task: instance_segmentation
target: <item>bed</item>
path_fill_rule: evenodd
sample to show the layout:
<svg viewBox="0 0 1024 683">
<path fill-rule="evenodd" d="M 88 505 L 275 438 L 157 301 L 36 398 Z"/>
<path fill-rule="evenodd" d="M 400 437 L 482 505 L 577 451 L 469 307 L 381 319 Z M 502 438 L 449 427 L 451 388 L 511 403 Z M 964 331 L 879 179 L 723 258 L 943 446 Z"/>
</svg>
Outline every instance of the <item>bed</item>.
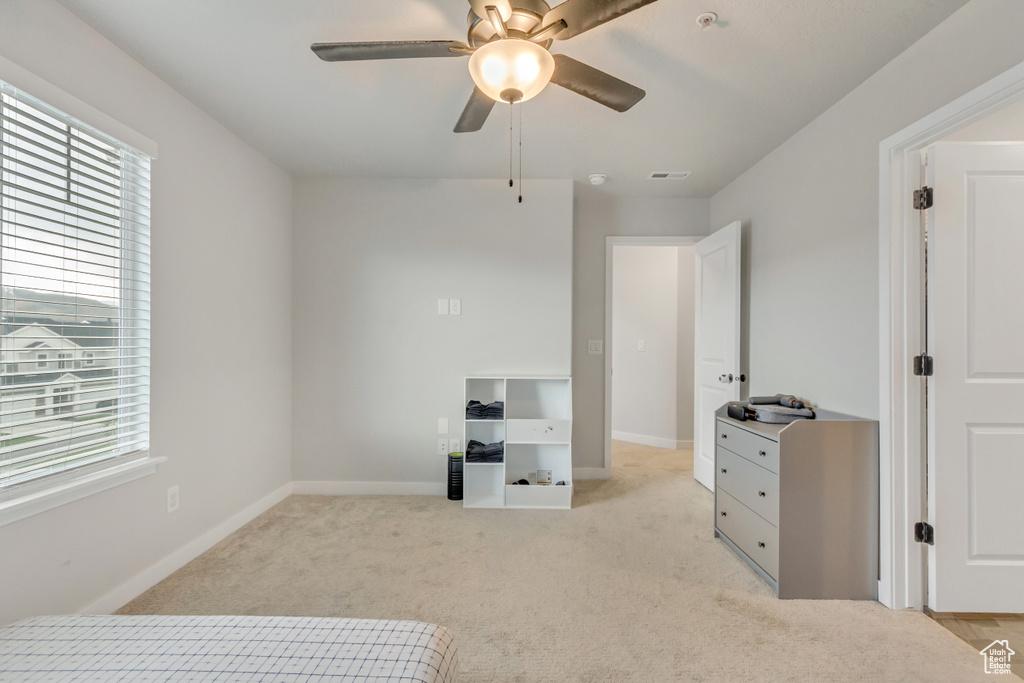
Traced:
<svg viewBox="0 0 1024 683">
<path fill-rule="evenodd" d="M 412 621 L 291 617 L 228 616 L 123 616 L 69 615 L 35 617 L 0 628 L 0 681 L 274 681 L 354 681 L 427 683 L 454 683 L 458 664 L 457 649 L 451 633 L 443 627 Z"/>
</svg>

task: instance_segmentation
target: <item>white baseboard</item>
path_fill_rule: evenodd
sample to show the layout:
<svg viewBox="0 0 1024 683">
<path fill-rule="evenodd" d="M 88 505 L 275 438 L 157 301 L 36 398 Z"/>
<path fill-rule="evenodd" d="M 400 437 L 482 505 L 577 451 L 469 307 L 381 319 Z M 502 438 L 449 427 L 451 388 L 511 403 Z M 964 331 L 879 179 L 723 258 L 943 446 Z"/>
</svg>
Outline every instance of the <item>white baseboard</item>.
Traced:
<svg viewBox="0 0 1024 683">
<path fill-rule="evenodd" d="M 447 495 L 447 484 L 443 482 L 439 483 L 425 482 L 359 482 L 337 481 L 293 481 L 292 486 L 292 493 L 299 495 L 430 495 Z"/>
<path fill-rule="evenodd" d="M 675 440 L 616 431 L 612 431 L 611 436 L 613 440 L 616 440 L 662 448 L 678 450 L 688 449 L 692 449 L 693 445 L 693 440 Z"/>
<path fill-rule="evenodd" d="M 610 470 L 606 470 L 605 468 L 573 468 L 573 480 L 596 479 L 606 479 L 610 478 L 611 474 Z"/>
<path fill-rule="evenodd" d="M 288 483 L 275 490 L 156 563 L 107 594 L 79 610 L 78 614 L 110 614 L 176 571 L 246 524 L 292 494 L 293 483 Z"/>
</svg>

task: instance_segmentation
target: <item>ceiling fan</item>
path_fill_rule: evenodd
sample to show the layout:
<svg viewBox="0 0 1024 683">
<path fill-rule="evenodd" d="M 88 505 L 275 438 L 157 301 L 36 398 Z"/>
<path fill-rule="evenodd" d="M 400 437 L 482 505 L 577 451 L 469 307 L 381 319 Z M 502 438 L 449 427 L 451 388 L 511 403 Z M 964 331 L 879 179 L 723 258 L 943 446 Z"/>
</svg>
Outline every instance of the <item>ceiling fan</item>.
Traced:
<svg viewBox="0 0 1024 683">
<path fill-rule="evenodd" d="M 456 133 L 480 131 L 496 101 L 515 103 L 529 100 L 551 82 L 620 112 L 626 111 L 646 96 L 643 90 L 567 56 L 548 52 L 553 40 L 565 40 L 657 0 L 566 0 L 552 9 L 544 0 L 469 0 L 471 7 L 468 18 L 469 28 L 467 41 L 399 41 L 315 43 L 310 47 L 323 61 L 339 61 L 470 56 L 469 70 L 476 86 L 454 129 Z"/>
</svg>

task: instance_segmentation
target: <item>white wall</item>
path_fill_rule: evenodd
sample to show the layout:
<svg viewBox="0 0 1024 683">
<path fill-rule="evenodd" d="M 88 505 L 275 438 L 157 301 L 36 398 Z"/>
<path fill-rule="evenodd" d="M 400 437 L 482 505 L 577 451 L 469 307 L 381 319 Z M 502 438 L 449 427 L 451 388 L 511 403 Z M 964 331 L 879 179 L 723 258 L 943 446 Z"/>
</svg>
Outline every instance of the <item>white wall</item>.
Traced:
<svg viewBox="0 0 1024 683">
<path fill-rule="evenodd" d="M 294 223 L 294 479 L 298 482 L 374 482 L 363 491 L 443 492 L 447 460 L 437 454 L 437 417 L 449 417 L 452 435 L 462 435 L 464 376 L 486 374 L 569 374 L 571 346 L 572 226 L 573 187 L 571 181 L 527 181 L 522 205 L 504 181 L 315 179 L 296 181 Z M 462 316 L 438 316 L 437 299 L 461 298 Z M 397 489 L 386 485 L 393 482 L 419 483 L 425 486 Z M 320 485 L 310 490 L 361 490 Z"/>
<path fill-rule="evenodd" d="M 684 446 L 692 447 L 694 428 L 694 390 L 695 372 L 694 351 L 695 295 L 695 250 L 693 246 L 677 247 L 677 314 L 676 427 L 677 440 Z"/>
<path fill-rule="evenodd" d="M 978 142 L 999 141 L 1024 141 L 1024 96 L 989 115 L 943 138 L 944 141 Z"/>
<path fill-rule="evenodd" d="M 677 434 L 678 367 L 679 307 L 679 248 L 672 246 L 650 246 L 616 245 L 613 249 L 612 356 L 612 438 L 667 448 L 676 448 L 678 439 L 685 438 Z M 644 350 L 640 352 L 638 343 L 643 340 Z"/>
<path fill-rule="evenodd" d="M 600 476 L 604 463 L 605 415 L 604 356 L 588 354 L 587 341 L 605 338 L 605 294 L 606 236 L 699 236 L 708 234 L 710 202 L 704 199 L 629 198 L 612 196 L 588 185 L 577 184 L 574 217 L 573 312 L 573 405 L 574 409 L 573 454 L 574 467 L 584 469 L 583 475 Z"/>
<path fill-rule="evenodd" d="M 822 407 L 873 418 L 878 416 L 878 256 L 879 142 L 1023 60 L 1024 44 L 1020 37 L 1024 21 L 1024 3 L 1017 0 L 973 0 L 711 199 L 711 224 L 717 226 L 739 218 L 744 224 L 749 286 L 744 303 L 749 313 L 749 390 L 752 395 L 785 392 L 799 395 Z"/>
<path fill-rule="evenodd" d="M 160 156 L 153 164 L 152 213 L 152 454 L 169 458 L 155 474 L 0 528 L 0 624 L 29 615 L 77 611 L 89 605 L 289 482 L 291 355 L 290 180 L 288 176 L 52 0 L 8 0 L 0 4 L 0 55 L 157 142 Z M 166 513 L 166 488 L 179 484 L 181 509 L 171 516 Z M 149 572 L 123 598 L 128 599 L 162 576 Z"/>
</svg>

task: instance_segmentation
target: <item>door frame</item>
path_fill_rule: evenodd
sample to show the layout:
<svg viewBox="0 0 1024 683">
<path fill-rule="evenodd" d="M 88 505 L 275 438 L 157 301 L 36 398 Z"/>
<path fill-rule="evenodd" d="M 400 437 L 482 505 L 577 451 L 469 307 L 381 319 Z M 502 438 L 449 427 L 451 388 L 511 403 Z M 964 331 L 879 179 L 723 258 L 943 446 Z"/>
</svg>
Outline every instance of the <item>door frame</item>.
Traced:
<svg viewBox="0 0 1024 683">
<path fill-rule="evenodd" d="M 925 547 L 912 540 L 914 522 L 923 521 L 926 457 L 921 436 L 925 422 L 923 393 L 912 370 L 912 358 L 922 347 L 922 312 L 921 251 L 918 239 L 919 216 L 912 206 L 911 195 L 920 185 L 920 154 L 925 148 L 961 128 L 979 120 L 1024 95 L 1024 63 L 1021 63 L 886 139 L 879 145 L 879 507 L 879 602 L 893 609 L 915 608 L 922 611 L 926 605 L 927 571 Z"/>
<path fill-rule="evenodd" d="M 612 324 L 613 262 L 613 247 L 618 246 L 693 246 L 707 236 L 699 236 L 665 236 L 661 237 L 643 236 L 606 236 L 606 245 L 605 296 L 604 365 L 604 447 L 603 475 L 606 479 L 611 476 L 612 378 Z"/>
</svg>

